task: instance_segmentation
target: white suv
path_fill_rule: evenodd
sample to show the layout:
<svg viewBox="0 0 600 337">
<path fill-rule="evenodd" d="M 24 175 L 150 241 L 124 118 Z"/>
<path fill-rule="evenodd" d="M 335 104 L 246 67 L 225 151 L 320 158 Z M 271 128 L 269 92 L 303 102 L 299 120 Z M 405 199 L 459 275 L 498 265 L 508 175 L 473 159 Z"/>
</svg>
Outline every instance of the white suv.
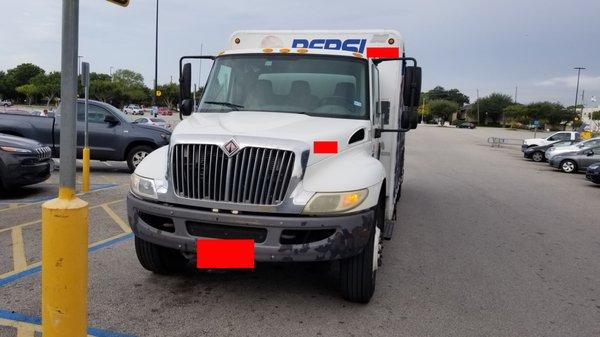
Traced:
<svg viewBox="0 0 600 337">
<path fill-rule="evenodd" d="M 125 114 L 138 115 L 143 115 L 143 111 L 139 105 L 134 104 L 130 104 L 126 106 L 125 106 L 123 110 L 123 111 Z"/>
<path fill-rule="evenodd" d="M 581 140 L 579 132 L 570 131 L 572 132 L 566 131 L 561 132 L 557 132 L 546 138 L 537 138 L 525 139 L 522 146 L 522 151 L 530 147 L 537 146 L 542 146 L 551 144 L 558 141 L 577 141 Z"/>
</svg>

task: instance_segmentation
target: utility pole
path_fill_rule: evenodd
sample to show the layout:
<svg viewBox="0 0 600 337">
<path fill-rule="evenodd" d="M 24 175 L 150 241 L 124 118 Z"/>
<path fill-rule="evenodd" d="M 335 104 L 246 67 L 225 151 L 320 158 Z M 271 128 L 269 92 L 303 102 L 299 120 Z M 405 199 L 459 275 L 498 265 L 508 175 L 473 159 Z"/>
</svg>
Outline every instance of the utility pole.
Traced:
<svg viewBox="0 0 600 337">
<path fill-rule="evenodd" d="M 477 105 L 477 123 L 479 126 L 480 120 L 480 114 L 479 97 L 479 90 L 477 89 L 476 103 Z"/>
<path fill-rule="evenodd" d="M 110 76 L 111 78 L 111 82 L 113 79 L 113 66 L 110 66 L 109 71 Z"/>
<path fill-rule="evenodd" d="M 156 100 L 157 84 L 158 62 L 158 40 L 159 18 L 159 0 L 156 0 L 156 11 L 155 32 L 155 59 L 154 80 L 154 88 L 152 96 L 152 106 L 156 106 Z"/>
<path fill-rule="evenodd" d="M 77 137 L 76 128 L 78 60 L 78 50 L 79 0 L 62 0 L 61 70 L 60 164 L 58 198 L 45 202 L 42 206 L 42 295 L 41 304 L 43 337 L 58 337 L 65 336 L 82 337 L 87 335 L 87 292 L 88 204 L 77 197 L 75 192 L 76 144 Z"/>
<path fill-rule="evenodd" d="M 515 86 L 515 92 L 514 99 L 516 105 L 518 102 L 517 98 L 518 90 L 518 86 Z"/>
<path fill-rule="evenodd" d="M 577 113 L 578 95 L 580 79 L 580 76 L 581 70 L 585 70 L 587 68 L 583 67 L 574 67 L 578 72 L 577 78 L 576 93 L 574 111 L 575 109 L 575 113 Z"/>
</svg>

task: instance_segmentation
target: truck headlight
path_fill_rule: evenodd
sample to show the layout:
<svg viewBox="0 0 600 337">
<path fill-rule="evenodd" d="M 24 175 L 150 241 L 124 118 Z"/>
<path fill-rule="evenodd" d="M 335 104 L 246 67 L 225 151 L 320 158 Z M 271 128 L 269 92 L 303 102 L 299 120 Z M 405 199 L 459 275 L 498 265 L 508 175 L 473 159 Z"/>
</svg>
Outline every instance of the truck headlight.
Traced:
<svg viewBox="0 0 600 337">
<path fill-rule="evenodd" d="M 133 173 L 131 176 L 131 191 L 135 194 L 141 197 L 145 197 L 154 199 L 158 199 L 157 198 L 156 188 L 154 179 L 145 178 Z"/>
<path fill-rule="evenodd" d="M 312 197 L 304 208 L 303 213 L 315 214 L 330 213 L 337 213 L 350 210 L 360 205 L 366 198 L 368 194 L 368 189 L 361 189 L 363 190 L 333 193 L 317 193 Z"/>
</svg>

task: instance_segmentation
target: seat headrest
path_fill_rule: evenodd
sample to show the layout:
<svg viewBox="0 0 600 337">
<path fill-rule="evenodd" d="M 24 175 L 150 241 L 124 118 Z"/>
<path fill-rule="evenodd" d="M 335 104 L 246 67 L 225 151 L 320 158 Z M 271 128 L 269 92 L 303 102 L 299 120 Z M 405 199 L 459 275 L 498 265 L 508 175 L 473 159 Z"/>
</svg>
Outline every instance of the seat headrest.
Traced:
<svg viewBox="0 0 600 337">
<path fill-rule="evenodd" d="M 310 86 L 308 82 L 303 80 L 298 80 L 293 82 L 292 82 L 291 86 L 290 95 L 310 95 L 311 91 Z"/>
</svg>

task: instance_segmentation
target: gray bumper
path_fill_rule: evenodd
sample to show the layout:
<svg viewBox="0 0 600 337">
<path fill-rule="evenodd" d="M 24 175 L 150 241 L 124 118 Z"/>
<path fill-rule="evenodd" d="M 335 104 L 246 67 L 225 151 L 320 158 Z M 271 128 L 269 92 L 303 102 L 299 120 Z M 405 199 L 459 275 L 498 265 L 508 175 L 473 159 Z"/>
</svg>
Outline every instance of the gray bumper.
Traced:
<svg viewBox="0 0 600 337">
<path fill-rule="evenodd" d="M 374 220 L 374 210 L 369 210 L 356 214 L 328 217 L 284 216 L 250 215 L 243 214 L 217 213 L 209 211 L 167 205 L 146 201 L 129 194 L 127 198 L 128 220 L 135 235 L 140 238 L 158 245 L 175 249 L 188 254 L 196 254 L 196 240 L 202 237 L 191 235 L 188 230 L 188 222 L 216 225 L 257 228 L 266 230 L 266 236 L 262 242 L 255 242 L 255 261 L 308 261 L 331 260 L 349 257 L 360 253 L 367 243 Z M 329 230 L 332 234 L 315 242 L 296 244 L 285 244 L 279 243 L 283 230 Z M 165 218 L 171 219 L 174 226 L 174 233 L 155 228 L 140 218 L 140 213 L 144 213 Z"/>
</svg>

